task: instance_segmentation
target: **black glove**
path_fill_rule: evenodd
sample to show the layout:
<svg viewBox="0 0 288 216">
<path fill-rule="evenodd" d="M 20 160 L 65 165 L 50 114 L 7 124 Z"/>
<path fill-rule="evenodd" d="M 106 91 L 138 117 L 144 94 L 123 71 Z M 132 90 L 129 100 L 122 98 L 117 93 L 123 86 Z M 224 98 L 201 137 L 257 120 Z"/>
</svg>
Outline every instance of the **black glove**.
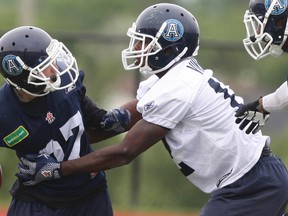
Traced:
<svg viewBox="0 0 288 216">
<path fill-rule="evenodd" d="M 128 126 L 130 124 L 131 120 L 131 115 L 129 111 L 129 110 L 118 108 L 119 109 L 114 109 L 110 111 L 109 111 L 104 115 L 101 123 L 100 123 L 102 128 L 106 131 L 112 131 L 110 130 L 117 132 L 124 132 L 127 125 Z"/>
<path fill-rule="evenodd" d="M 16 174 L 17 177 L 21 179 L 24 183 L 22 183 L 26 186 L 30 186 L 35 185 L 41 182 L 54 179 L 58 179 L 62 177 L 61 170 L 61 163 L 57 162 L 54 158 L 46 154 L 34 155 L 36 154 L 29 154 L 22 158 L 21 159 L 21 163 L 18 164 L 19 173 Z"/>
<path fill-rule="evenodd" d="M 236 112 L 235 117 L 237 117 L 236 121 L 234 121 L 238 124 L 240 124 L 239 128 L 242 130 L 250 123 L 246 131 L 246 134 L 252 133 L 253 134 L 257 133 L 265 124 L 268 119 L 270 115 L 270 113 L 266 111 L 261 107 L 259 103 L 259 99 L 255 101 L 244 105 L 239 108 Z"/>
</svg>

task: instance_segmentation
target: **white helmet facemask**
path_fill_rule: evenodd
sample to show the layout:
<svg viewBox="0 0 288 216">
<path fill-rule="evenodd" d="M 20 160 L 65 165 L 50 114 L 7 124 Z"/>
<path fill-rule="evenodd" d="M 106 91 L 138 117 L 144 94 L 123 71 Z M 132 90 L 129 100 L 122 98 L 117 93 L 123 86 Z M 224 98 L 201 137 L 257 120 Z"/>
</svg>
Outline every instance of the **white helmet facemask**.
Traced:
<svg viewBox="0 0 288 216">
<path fill-rule="evenodd" d="M 156 36 L 156 37 L 149 35 L 136 32 L 136 23 L 133 23 L 132 27 L 128 29 L 127 35 L 130 37 L 130 41 L 129 46 L 128 48 L 123 50 L 122 53 L 122 62 L 125 70 L 130 70 L 141 69 L 141 68 L 145 70 L 152 71 L 148 64 L 148 57 L 156 54 L 163 49 L 162 48 L 161 46 L 158 42 L 158 40 L 161 35 L 160 30 L 159 31 Z M 134 48 L 137 46 L 137 49 Z"/>
<path fill-rule="evenodd" d="M 187 47 L 176 57 L 165 66 L 162 68 L 154 70 L 149 66 L 148 61 L 148 57 L 156 54 L 163 49 L 161 45 L 160 45 L 158 41 L 162 34 L 167 24 L 165 21 L 157 33 L 155 37 L 149 35 L 136 32 L 136 23 L 133 23 L 132 27 L 128 29 L 127 34 L 130 38 L 129 48 L 122 50 L 122 62 L 125 70 L 130 70 L 139 69 L 140 73 L 145 77 L 150 76 L 157 73 L 162 72 L 170 68 L 176 62 L 180 60 L 182 56 L 186 53 L 188 49 Z M 137 47 L 137 49 L 134 48 Z"/>
<path fill-rule="evenodd" d="M 78 65 L 76 60 L 70 51 L 66 47 L 64 44 L 52 38 L 50 45 L 47 47 L 46 51 L 48 55 L 41 63 L 36 66 L 32 68 L 28 66 L 24 63 L 20 57 L 16 57 L 16 59 L 23 69 L 29 71 L 27 83 L 36 86 L 45 86 L 44 90 L 38 93 L 30 92 L 25 89 L 18 86 L 8 79 L 6 79 L 10 84 L 16 87 L 16 88 L 36 97 L 45 95 L 53 91 L 65 89 L 75 85 L 79 75 Z M 46 77 L 43 72 L 48 68 L 52 69 L 56 73 L 50 77 Z"/>
<path fill-rule="evenodd" d="M 265 57 L 269 55 L 269 49 L 273 41 L 273 39 L 271 35 L 265 32 L 264 31 L 264 24 L 260 21 L 256 15 L 247 10 L 244 16 L 244 21 L 246 29 L 246 37 L 243 41 L 244 46 L 246 50 L 251 57 L 256 60 L 258 60 Z"/>
</svg>

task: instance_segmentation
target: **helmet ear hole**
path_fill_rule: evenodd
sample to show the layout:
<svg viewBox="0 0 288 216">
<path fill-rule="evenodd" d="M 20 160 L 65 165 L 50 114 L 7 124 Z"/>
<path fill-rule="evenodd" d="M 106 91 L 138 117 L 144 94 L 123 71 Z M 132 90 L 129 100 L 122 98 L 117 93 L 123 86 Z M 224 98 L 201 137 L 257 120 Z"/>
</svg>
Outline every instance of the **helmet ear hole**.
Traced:
<svg viewBox="0 0 288 216">
<path fill-rule="evenodd" d="M 279 19 L 275 20 L 275 26 L 279 28 L 286 28 L 287 18 L 286 19 L 282 17 Z"/>
<path fill-rule="evenodd" d="M 173 54 L 173 49 L 170 47 L 167 48 L 163 50 L 163 54 L 165 57 L 169 56 Z"/>
<path fill-rule="evenodd" d="M 176 47 L 170 46 L 164 49 L 163 49 L 156 54 L 148 58 L 148 63 L 151 68 L 155 70 L 157 70 L 165 67 L 167 63 L 167 62 L 171 62 L 175 57 L 176 56 L 180 53 L 180 50 Z"/>
</svg>

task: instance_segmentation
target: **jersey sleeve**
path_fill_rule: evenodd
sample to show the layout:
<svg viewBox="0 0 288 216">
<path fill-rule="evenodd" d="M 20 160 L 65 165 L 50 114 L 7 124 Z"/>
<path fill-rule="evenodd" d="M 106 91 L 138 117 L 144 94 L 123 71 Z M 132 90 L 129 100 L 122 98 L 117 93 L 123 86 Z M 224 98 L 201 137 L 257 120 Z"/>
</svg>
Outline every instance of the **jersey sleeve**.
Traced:
<svg viewBox="0 0 288 216">
<path fill-rule="evenodd" d="M 98 107 L 89 97 L 85 95 L 82 100 L 81 105 L 83 113 L 84 122 L 84 126 L 86 127 L 98 129 L 101 129 L 100 122 L 102 121 L 102 117 L 106 114 L 107 111 Z"/>
<path fill-rule="evenodd" d="M 263 97 L 262 99 L 263 107 L 266 111 L 271 112 L 276 111 L 282 109 L 288 109 L 288 89 L 287 82 L 284 82 L 276 91 Z"/>
<path fill-rule="evenodd" d="M 156 124 L 162 126 L 166 128 L 172 129 L 184 118 L 188 111 L 191 105 L 189 99 L 185 98 L 185 90 L 187 93 L 187 88 L 183 87 L 179 89 L 176 85 L 175 89 L 171 86 L 167 92 L 167 88 L 163 93 L 158 87 L 154 88 L 148 93 L 139 101 L 137 105 L 137 109 L 142 115 L 143 119 L 151 123 Z"/>
<path fill-rule="evenodd" d="M 81 110 L 82 108 L 84 126 L 87 128 L 101 129 L 100 123 L 102 119 L 102 118 L 106 113 L 107 111 L 98 107 L 96 103 L 88 96 L 86 94 L 86 88 L 83 84 L 84 76 L 84 72 L 81 72 L 80 75 L 80 79 L 81 83 L 78 93 L 81 105 Z"/>
</svg>

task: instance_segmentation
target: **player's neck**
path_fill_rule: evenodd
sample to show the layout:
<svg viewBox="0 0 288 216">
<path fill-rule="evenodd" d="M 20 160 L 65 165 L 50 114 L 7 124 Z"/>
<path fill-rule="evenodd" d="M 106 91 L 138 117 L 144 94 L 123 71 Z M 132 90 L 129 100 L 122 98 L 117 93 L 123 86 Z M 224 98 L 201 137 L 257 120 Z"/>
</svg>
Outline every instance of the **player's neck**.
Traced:
<svg viewBox="0 0 288 216">
<path fill-rule="evenodd" d="M 21 102 L 28 102 L 32 101 L 35 97 L 24 92 L 20 90 L 14 89 L 15 92 L 17 96 Z"/>
</svg>

